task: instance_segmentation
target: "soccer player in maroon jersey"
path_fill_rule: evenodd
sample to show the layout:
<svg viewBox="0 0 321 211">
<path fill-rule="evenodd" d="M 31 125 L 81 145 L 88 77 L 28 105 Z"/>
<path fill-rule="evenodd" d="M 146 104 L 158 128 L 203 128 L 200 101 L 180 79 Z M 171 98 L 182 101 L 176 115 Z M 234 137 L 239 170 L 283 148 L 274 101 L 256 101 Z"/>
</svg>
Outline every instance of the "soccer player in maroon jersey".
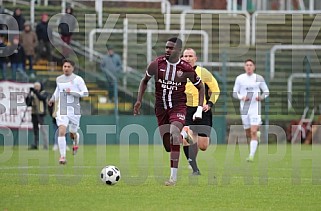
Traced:
<svg viewBox="0 0 321 211">
<path fill-rule="evenodd" d="M 180 56 L 182 48 L 182 42 L 178 37 L 174 37 L 167 40 L 165 48 L 165 56 L 161 56 L 152 61 L 147 68 L 144 78 L 141 80 L 138 93 L 137 100 L 134 106 L 134 115 L 139 114 L 143 96 L 147 87 L 149 81 L 153 76 L 155 80 L 155 95 L 156 99 L 155 104 L 155 112 L 158 122 L 158 126 L 165 150 L 170 153 L 170 157 L 171 175 L 169 180 L 165 182 L 165 185 L 172 186 L 176 184 L 177 178 L 177 170 L 179 161 L 180 149 L 180 145 L 182 142 L 182 138 L 188 138 L 186 132 L 182 130 L 185 122 L 186 108 L 186 101 L 185 86 L 188 79 L 190 80 L 199 91 L 199 102 L 197 110 L 194 115 L 194 119 L 202 119 L 202 107 L 204 99 L 204 88 L 203 84 L 193 68 L 186 62 L 180 59 Z"/>
</svg>

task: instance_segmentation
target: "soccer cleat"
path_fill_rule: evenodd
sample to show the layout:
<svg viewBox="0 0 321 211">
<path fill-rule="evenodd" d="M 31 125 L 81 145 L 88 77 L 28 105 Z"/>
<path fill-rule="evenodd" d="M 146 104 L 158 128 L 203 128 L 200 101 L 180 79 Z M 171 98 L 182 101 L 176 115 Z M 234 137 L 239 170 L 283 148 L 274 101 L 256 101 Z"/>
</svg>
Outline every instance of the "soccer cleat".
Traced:
<svg viewBox="0 0 321 211">
<path fill-rule="evenodd" d="M 72 151 L 73 149 L 73 155 L 76 155 L 79 147 L 78 148 L 78 144 L 77 146 L 73 146 Z"/>
<path fill-rule="evenodd" d="M 64 158 L 66 157 L 60 157 L 59 161 L 60 162 L 58 163 L 63 165 L 67 163 L 66 159 Z"/>
<path fill-rule="evenodd" d="M 176 181 L 171 178 L 169 180 L 165 182 L 165 186 L 175 186 L 176 185 Z"/>
<path fill-rule="evenodd" d="M 199 170 L 197 171 L 195 171 L 190 175 L 195 176 L 200 176 L 201 174 Z"/>
<path fill-rule="evenodd" d="M 245 160 L 248 162 L 253 162 L 254 160 L 254 156 L 250 156 Z"/>
<path fill-rule="evenodd" d="M 76 133 L 76 139 L 74 140 L 74 144 L 72 149 L 73 151 L 73 155 L 76 155 L 79 147 L 78 145 L 79 143 L 79 133 Z"/>
</svg>

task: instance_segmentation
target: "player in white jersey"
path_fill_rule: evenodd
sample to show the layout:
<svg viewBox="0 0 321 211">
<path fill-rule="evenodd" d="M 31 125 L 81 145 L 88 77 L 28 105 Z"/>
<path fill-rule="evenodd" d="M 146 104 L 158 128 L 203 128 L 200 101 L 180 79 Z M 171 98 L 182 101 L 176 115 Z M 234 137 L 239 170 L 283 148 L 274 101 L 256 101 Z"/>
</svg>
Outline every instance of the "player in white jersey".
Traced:
<svg viewBox="0 0 321 211">
<path fill-rule="evenodd" d="M 48 103 L 49 106 L 52 106 L 55 101 L 57 104 L 57 113 L 56 120 L 58 128 L 58 144 L 60 155 L 59 164 L 66 164 L 66 137 L 65 137 L 68 125 L 69 127 L 70 136 L 73 141 L 73 154 L 77 154 L 76 153 L 78 149 L 79 137 L 79 133 L 77 133 L 79 126 L 81 114 L 80 111 L 80 103 L 79 101 L 81 97 L 88 96 L 88 90 L 84 81 L 81 77 L 73 73 L 75 64 L 72 60 L 66 59 L 63 62 L 63 75 L 57 77 L 56 82 L 56 88 L 54 93 Z"/>
<path fill-rule="evenodd" d="M 236 78 L 235 83 L 233 90 L 233 95 L 236 99 L 240 100 L 240 111 L 243 125 L 246 132 L 247 139 L 250 140 L 250 154 L 246 161 L 253 161 L 255 153 L 257 148 L 258 142 L 258 130 L 261 123 L 261 104 L 260 102 L 266 98 L 269 94 L 269 90 L 265 82 L 264 78 L 260 75 L 254 73 L 255 69 L 255 62 L 251 59 L 246 59 L 244 68 L 245 72 Z"/>
</svg>

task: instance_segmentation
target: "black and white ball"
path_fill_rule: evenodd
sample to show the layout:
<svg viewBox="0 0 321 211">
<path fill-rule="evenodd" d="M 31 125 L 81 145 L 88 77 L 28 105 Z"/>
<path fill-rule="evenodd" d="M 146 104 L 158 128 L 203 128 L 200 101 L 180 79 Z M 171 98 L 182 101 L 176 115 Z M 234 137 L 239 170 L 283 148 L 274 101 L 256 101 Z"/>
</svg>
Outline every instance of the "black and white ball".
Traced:
<svg viewBox="0 0 321 211">
<path fill-rule="evenodd" d="M 102 169 L 100 177 L 101 177 L 102 182 L 108 185 L 114 185 L 118 183 L 121 177 L 120 171 L 117 167 L 110 165 L 108 166 L 106 166 Z"/>
</svg>

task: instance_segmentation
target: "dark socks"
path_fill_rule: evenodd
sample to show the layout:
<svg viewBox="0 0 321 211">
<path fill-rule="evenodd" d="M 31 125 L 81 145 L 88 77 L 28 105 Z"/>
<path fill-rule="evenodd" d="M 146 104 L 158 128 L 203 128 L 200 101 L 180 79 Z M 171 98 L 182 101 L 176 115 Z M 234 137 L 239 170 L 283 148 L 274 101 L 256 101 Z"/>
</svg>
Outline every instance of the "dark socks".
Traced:
<svg viewBox="0 0 321 211">
<path fill-rule="evenodd" d="M 189 146 L 185 146 L 183 147 L 184 153 L 187 159 L 193 170 L 193 172 L 195 172 L 199 171 L 196 160 L 197 152 L 198 152 L 198 148 L 197 143 L 195 143 Z"/>
</svg>

